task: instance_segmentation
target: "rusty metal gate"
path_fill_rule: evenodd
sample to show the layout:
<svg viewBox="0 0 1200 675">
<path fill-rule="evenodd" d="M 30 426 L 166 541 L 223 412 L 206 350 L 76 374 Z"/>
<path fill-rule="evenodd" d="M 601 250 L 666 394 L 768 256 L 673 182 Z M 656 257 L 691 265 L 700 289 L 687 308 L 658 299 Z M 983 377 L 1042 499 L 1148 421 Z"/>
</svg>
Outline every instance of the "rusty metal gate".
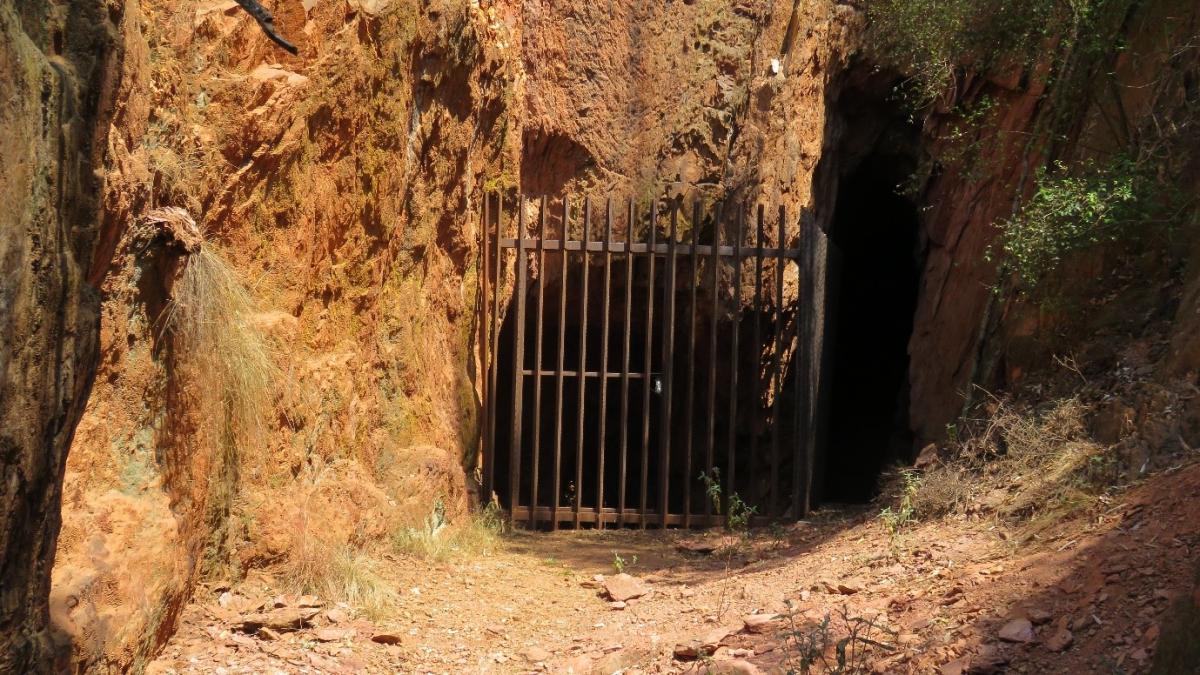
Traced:
<svg viewBox="0 0 1200 675">
<path fill-rule="evenodd" d="M 533 200 L 488 194 L 483 199 L 480 338 L 483 370 L 482 479 L 486 496 L 497 495 L 513 521 L 555 529 L 562 525 L 704 526 L 724 523 L 733 495 L 753 509 L 755 520 L 795 519 L 808 513 L 814 454 L 814 365 L 811 274 L 817 231 L 802 227 L 797 248 L 765 245 L 785 242 L 787 215 L 782 207 L 770 214 L 761 206 L 695 203 L 686 208 L 681 200 L 623 201 L 562 198 Z"/>
</svg>

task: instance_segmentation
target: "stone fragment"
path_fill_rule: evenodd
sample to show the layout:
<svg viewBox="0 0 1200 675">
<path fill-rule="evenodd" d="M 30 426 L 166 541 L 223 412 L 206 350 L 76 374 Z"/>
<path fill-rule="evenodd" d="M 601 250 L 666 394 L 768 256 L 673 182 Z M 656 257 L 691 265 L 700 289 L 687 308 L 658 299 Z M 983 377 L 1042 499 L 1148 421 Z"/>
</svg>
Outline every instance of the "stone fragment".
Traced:
<svg viewBox="0 0 1200 675">
<path fill-rule="evenodd" d="M 933 466 L 938 460 L 938 449 L 936 444 L 930 443 L 923 448 L 918 455 L 914 463 L 913 467 L 918 470 L 924 470 Z"/>
<path fill-rule="evenodd" d="M 1052 619 L 1051 613 L 1043 609 L 1033 609 L 1028 612 L 1028 619 L 1035 625 L 1042 625 L 1050 622 Z"/>
<path fill-rule="evenodd" d="M 314 636 L 316 640 L 324 642 L 331 642 L 340 641 L 354 636 L 357 632 L 352 628 L 323 628 L 314 631 Z"/>
<path fill-rule="evenodd" d="M 699 554 L 710 554 L 716 551 L 720 544 L 714 539 L 703 538 L 705 539 L 687 539 L 679 541 L 676 545 L 677 549 L 683 552 Z"/>
<path fill-rule="evenodd" d="M 743 659 L 736 658 L 734 659 L 718 659 L 706 665 L 704 672 L 710 675 L 761 675 L 762 671 L 755 665 Z"/>
<path fill-rule="evenodd" d="M 345 623 L 349 618 L 346 612 L 338 608 L 334 608 L 326 611 L 326 618 L 333 623 Z"/>
<path fill-rule="evenodd" d="M 774 631 L 781 625 L 780 616 L 772 613 L 766 613 L 762 614 L 757 614 L 747 615 L 742 618 L 745 632 L 760 634 Z"/>
<path fill-rule="evenodd" d="M 1034 635 L 1032 623 L 1026 619 L 1014 619 L 1003 626 L 998 633 L 998 637 L 1003 641 L 1013 643 L 1029 643 L 1034 641 Z"/>
<path fill-rule="evenodd" d="M 1065 628 L 1059 628 L 1044 642 L 1047 649 L 1053 652 L 1061 652 L 1070 647 L 1073 643 L 1073 635 L 1071 631 Z"/>
<path fill-rule="evenodd" d="M 390 645 L 397 645 L 401 643 L 402 639 L 398 634 L 383 632 L 375 633 L 371 638 L 371 640 L 379 644 Z"/>
<path fill-rule="evenodd" d="M 264 628 L 283 631 L 296 630 L 304 627 L 320 611 L 314 608 L 289 607 L 276 609 L 268 612 L 253 614 L 242 617 L 236 628 L 243 631 L 252 633 Z"/>
<path fill-rule="evenodd" d="M 641 597 L 649 593 L 649 587 L 641 579 L 625 573 L 604 579 L 603 587 L 610 600 L 622 602 Z"/>
<path fill-rule="evenodd" d="M 539 663 L 547 661 L 551 658 L 551 654 L 547 650 L 537 647 L 530 647 L 521 654 L 531 663 Z"/>
<path fill-rule="evenodd" d="M 741 626 L 723 626 L 711 630 L 698 639 L 676 644 L 673 652 L 676 659 L 681 660 L 693 660 L 703 657 L 711 656 L 720 646 L 722 642 L 732 634 L 740 631 Z"/>
<path fill-rule="evenodd" d="M 325 603 L 313 595 L 303 595 L 296 599 L 296 606 L 306 608 L 322 607 Z"/>
<path fill-rule="evenodd" d="M 865 582 L 861 579 L 857 578 L 848 578 L 840 581 L 836 584 L 836 590 L 839 594 L 846 595 L 856 594 L 863 591 L 866 586 Z"/>
</svg>

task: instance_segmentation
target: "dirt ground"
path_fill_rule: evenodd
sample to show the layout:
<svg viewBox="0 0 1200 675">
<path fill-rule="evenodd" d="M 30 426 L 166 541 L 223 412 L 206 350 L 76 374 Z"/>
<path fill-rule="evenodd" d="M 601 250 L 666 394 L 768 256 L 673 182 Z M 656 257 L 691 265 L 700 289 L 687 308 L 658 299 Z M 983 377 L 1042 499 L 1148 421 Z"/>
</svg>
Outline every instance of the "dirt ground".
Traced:
<svg viewBox="0 0 1200 675">
<path fill-rule="evenodd" d="M 495 555 L 440 564 L 393 557 L 384 571 L 402 598 L 390 618 L 368 619 L 354 607 L 326 605 L 317 597 L 278 596 L 270 576 L 256 576 L 230 590 L 218 583 L 199 590 L 177 633 L 147 672 L 154 673 L 680 673 L 780 673 L 799 668 L 803 651 L 788 633 L 810 636 L 828 615 L 831 644 L 824 657 L 836 664 L 836 642 L 854 628 L 880 646 L 853 641 L 847 651 L 853 664 L 875 673 L 1148 673 L 1165 614 L 1174 599 L 1191 590 L 1200 554 L 1200 462 L 1191 461 L 1157 474 L 1032 537 L 989 518 L 959 517 L 917 524 L 891 539 L 872 508 L 829 509 L 793 526 L 755 531 L 739 549 L 728 574 L 723 551 L 704 553 L 724 537 L 717 533 L 614 531 L 511 533 Z M 622 605 L 605 598 L 605 584 L 613 580 L 615 556 L 625 560 L 625 571 L 641 580 L 645 594 Z M 253 630 L 274 615 L 310 616 L 299 629 Z"/>
</svg>

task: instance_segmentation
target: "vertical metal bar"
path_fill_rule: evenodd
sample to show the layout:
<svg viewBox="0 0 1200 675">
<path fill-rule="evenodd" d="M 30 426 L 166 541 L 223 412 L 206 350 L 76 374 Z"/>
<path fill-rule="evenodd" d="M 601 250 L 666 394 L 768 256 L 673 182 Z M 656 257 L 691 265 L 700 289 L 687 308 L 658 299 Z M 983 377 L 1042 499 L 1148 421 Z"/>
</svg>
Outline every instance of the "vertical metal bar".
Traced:
<svg viewBox="0 0 1200 675">
<path fill-rule="evenodd" d="M 759 444 L 759 425 L 762 415 L 762 351 L 763 347 L 761 332 L 763 269 L 763 244 L 765 230 L 764 207 L 760 203 L 757 208 L 756 219 L 755 264 L 755 288 L 753 333 L 754 377 L 752 385 L 753 395 L 750 399 L 753 403 L 750 419 L 751 439 L 750 468 L 750 491 L 751 499 L 758 507 L 758 479 L 757 472 Z"/>
<path fill-rule="evenodd" d="M 779 474 L 780 452 L 780 435 L 782 424 L 780 417 L 782 390 L 781 372 L 782 368 L 782 354 L 784 347 L 783 322 L 783 276 L 784 270 L 783 245 L 785 234 L 785 207 L 779 206 L 777 247 L 775 251 L 776 262 L 775 269 L 775 291 L 774 295 L 775 315 L 775 327 L 773 331 L 774 351 L 772 374 L 774 396 L 772 400 L 772 438 L 771 461 L 771 484 L 769 514 L 772 518 L 779 516 L 780 494 Z"/>
<path fill-rule="evenodd" d="M 600 375 L 599 429 L 598 436 L 596 509 L 597 516 L 596 527 L 604 530 L 605 524 L 602 515 L 604 508 L 605 467 L 607 417 L 608 359 L 610 323 L 611 267 L 612 215 L 612 201 L 610 196 L 605 202 L 605 222 L 603 238 L 604 262 L 604 278 L 601 350 Z"/>
<path fill-rule="evenodd" d="M 699 280 L 698 275 L 698 264 L 699 256 L 697 252 L 698 234 L 702 215 L 700 202 L 698 198 L 693 204 L 692 225 L 691 232 L 690 275 L 689 279 L 690 293 L 687 358 L 688 368 L 688 378 L 685 423 L 685 481 L 684 514 L 690 513 L 692 504 L 691 486 L 696 477 L 693 473 L 694 441 L 694 416 L 696 377 L 695 336 L 697 313 Z M 710 499 L 704 498 L 704 512 L 706 516 L 711 515 L 712 504 Z"/>
<path fill-rule="evenodd" d="M 493 356 L 489 377 L 488 391 L 492 394 L 489 404 L 488 437 L 489 456 L 492 462 L 486 467 L 484 476 L 486 500 L 491 501 L 495 492 L 495 474 L 496 394 L 498 390 L 498 372 L 499 336 L 500 332 L 499 319 L 500 286 L 502 262 L 501 257 L 503 198 L 498 192 L 496 198 L 496 226 L 493 244 L 493 285 L 491 317 L 490 352 Z"/>
<path fill-rule="evenodd" d="M 800 372 L 802 379 L 802 430 L 800 442 L 802 450 L 803 468 L 801 488 L 804 492 L 797 518 L 807 517 L 811 507 L 816 425 L 814 397 L 818 394 L 815 385 L 817 368 L 816 364 L 820 353 L 816 348 L 815 274 L 816 244 L 819 231 L 810 223 L 807 227 L 801 221 L 801 262 L 799 281 L 803 305 L 800 315 L 803 319 L 801 344 L 803 368 Z"/>
<path fill-rule="evenodd" d="M 490 498 L 487 473 L 493 461 L 490 456 L 491 448 L 487 434 L 490 424 L 491 391 L 488 386 L 490 378 L 490 366 L 489 355 L 491 326 L 492 322 L 489 287 L 490 283 L 489 210 L 488 193 L 485 189 L 482 196 L 481 211 L 480 253 L 481 263 L 481 335 L 479 340 L 481 377 L 480 386 L 483 405 L 481 425 L 480 430 L 482 491 L 480 496 L 481 506 L 486 505 Z"/>
<path fill-rule="evenodd" d="M 527 263 L 524 250 L 525 216 L 525 199 L 521 197 L 518 218 L 516 260 L 515 264 L 517 277 L 515 292 L 517 298 L 516 335 L 514 352 L 513 397 L 514 404 L 510 452 L 509 482 L 511 507 L 510 522 L 514 521 L 515 509 L 520 505 L 519 485 L 522 433 L 522 411 L 525 325 L 526 279 Z"/>
<path fill-rule="evenodd" d="M 661 526 L 666 529 L 669 506 L 669 480 L 671 445 L 672 393 L 673 363 L 672 353 L 674 340 L 676 244 L 678 216 L 678 204 L 673 204 L 671 208 L 667 258 L 665 262 L 664 295 L 664 308 L 665 316 L 661 363 L 663 386 L 660 419 L 660 480 L 661 490 L 659 498 Z M 683 515 L 685 528 L 689 526 L 689 515 L 685 508 Z"/>
<path fill-rule="evenodd" d="M 632 297 L 633 277 L 633 256 L 631 250 L 633 238 L 634 204 L 630 199 L 628 206 L 625 256 L 624 311 L 621 384 L 619 459 L 618 514 L 618 524 L 623 527 L 625 523 L 626 496 L 627 490 L 627 458 L 629 419 L 629 384 L 631 349 Z"/>
<path fill-rule="evenodd" d="M 561 456 L 563 429 L 563 400 L 565 340 L 568 280 L 569 262 L 566 243 L 569 239 L 569 196 L 563 196 L 563 208 L 561 246 L 562 272 L 560 290 L 558 324 L 558 334 L 555 377 L 556 398 L 554 459 L 553 498 L 550 508 L 552 530 L 558 530 L 558 508 L 561 497 Z"/>
<path fill-rule="evenodd" d="M 647 307 L 645 330 L 644 357 L 644 378 L 642 415 L 643 419 L 642 432 L 642 444 L 640 484 L 641 488 L 640 501 L 641 528 L 646 529 L 647 523 L 649 451 L 650 447 L 650 394 L 653 387 L 652 366 L 652 345 L 653 335 L 654 283 L 656 231 L 656 217 L 657 199 L 652 199 L 650 205 L 650 219 L 648 237 L 648 246 Z"/>
<path fill-rule="evenodd" d="M 719 324 L 719 302 L 718 283 L 720 262 L 719 249 L 721 241 L 721 224 L 725 205 L 719 201 L 715 206 L 713 225 L 713 239 L 712 252 L 709 257 L 710 271 L 710 285 L 711 301 L 708 385 L 707 418 L 707 433 L 705 471 L 711 471 L 715 466 L 716 423 L 717 355 Z M 725 494 L 731 496 L 731 492 L 727 490 Z"/>
<path fill-rule="evenodd" d="M 745 222 L 745 204 L 743 203 L 737 211 L 734 240 L 734 253 L 732 286 L 734 303 L 731 324 L 731 344 L 729 361 L 731 370 L 730 377 L 728 422 L 729 420 L 727 467 L 726 476 L 728 494 L 734 494 L 736 490 L 737 405 L 738 399 L 739 324 L 741 315 L 741 276 L 742 258 L 741 251 Z"/>
<path fill-rule="evenodd" d="M 541 423 L 540 419 L 543 383 L 542 376 L 544 321 L 544 292 L 547 279 L 545 264 L 545 249 L 544 245 L 547 216 L 547 199 L 543 196 L 540 202 L 537 249 L 538 286 L 536 304 L 536 326 L 534 367 L 532 380 L 534 385 L 534 405 L 532 441 L 531 484 L 529 518 L 529 524 L 532 529 L 536 524 L 535 516 L 538 503 L 541 435 Z"/>
<path fill-rule="evenodd" d="M 805 408 L 805 392 L 807 376 L 807 349 L 805 320 L 806 310 L 804 303 L 804 273 L 806 264 L 803 257 L 805 235 L 803 223 L 799 223 L 798 247 L 801 251 L 801 258 L 797 260 L 797 287 L 794 305 L 794 316 L 796 343 L 796 351 L 793 360 L 794 399 L 793 432 L 792 513 L 794 519 L 801 519 L 807 509 L 803 495 L 806 491 L 803 481 L 803 441 L 807 427 Z"/>
<path fill-rule="evenodd" d="M 584 201 L 581 258 L 582 292 L 580 297 L 581 307 L 581 324 L 579 342 L 578 390 L 577 409 L 577 438 L 574 487 L 573 522 L 575 528 L 579 529 L 581 504 L 583 489 L 583 472 L 584 450 L 586 435 L 584 426 L 586 405 L 586 377 L 588 329 L 589 279 L 589 254 L 586 248 L 590 237 L 591 205 L 590 196 L 585 196 Z"/>
</svg>

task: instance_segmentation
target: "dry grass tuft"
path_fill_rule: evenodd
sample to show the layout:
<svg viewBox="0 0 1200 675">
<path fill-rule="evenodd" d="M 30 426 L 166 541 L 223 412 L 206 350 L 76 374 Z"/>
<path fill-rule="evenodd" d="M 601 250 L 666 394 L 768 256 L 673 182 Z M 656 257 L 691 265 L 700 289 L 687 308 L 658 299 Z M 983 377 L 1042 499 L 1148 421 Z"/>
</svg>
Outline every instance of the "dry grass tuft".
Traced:
<svg viewBox="0 0 1200 675">
<path fill-rule="evenodd" d="M 380 575 L 376 562 L 367 554 L 348 545 L 331 546 L 314 537 L 307 537 L 292 551 L 286 564 L 284 577 L 294 592 L 313 594 L 327 601 L 343 602 L 364 612 L 369 618 L 376 619 L 389 615 L 396 606 L 399 598 L 397 591 Z"/>
<path fill-rule="evenodd" d="M 954 461 L 938 465 L 926 471 L 912 497 L 912 505 L 916 516 L 923 519 L 955 513 L 992 513 L 1012 521 L 1036 522 L 1048 517 L 1057 517 L 1088 504 L 1119 479 L 1111 449 L 1092 440 L 1086 430 L 1087 407 L 1076 398 L 1058 400 L 1040 409 L 1019 406 L 1010 401 L 993 398 L 989 404 L 990 415 L 969 424 Z"/>
<path fill-rule="evenodd" d="M 419 527 L 401 527 L 392 534 L 392 546 L 395 551 L 421 559 L 441 562 L 453 559 L 486 556 L 495 552 L 504 529 L 503 517 L 498 508 L 490 504 L 480 514 L 470 514 L 458 522 L 447 522 L 440 499 L 430 514 Z"/>
<path fill-rule="evenodd" d="M 236 276 L 230 264 L 210 245 L 206 244 L 196 252 L 185 257 L 182 270 L 172 289 L 172 299 L 166 315 L 166 327 L 174 337 L 176 354 L 191 366 L 189 375 L 203 380 L 194 383 L 197 390 L 218 403 L 225 432 L 219 435 L 243 442 L 260 439 L 268 415 L 276 374 L 276 368 L 265 337 L 251 322 L 257 304 Z"/>
</svg>

